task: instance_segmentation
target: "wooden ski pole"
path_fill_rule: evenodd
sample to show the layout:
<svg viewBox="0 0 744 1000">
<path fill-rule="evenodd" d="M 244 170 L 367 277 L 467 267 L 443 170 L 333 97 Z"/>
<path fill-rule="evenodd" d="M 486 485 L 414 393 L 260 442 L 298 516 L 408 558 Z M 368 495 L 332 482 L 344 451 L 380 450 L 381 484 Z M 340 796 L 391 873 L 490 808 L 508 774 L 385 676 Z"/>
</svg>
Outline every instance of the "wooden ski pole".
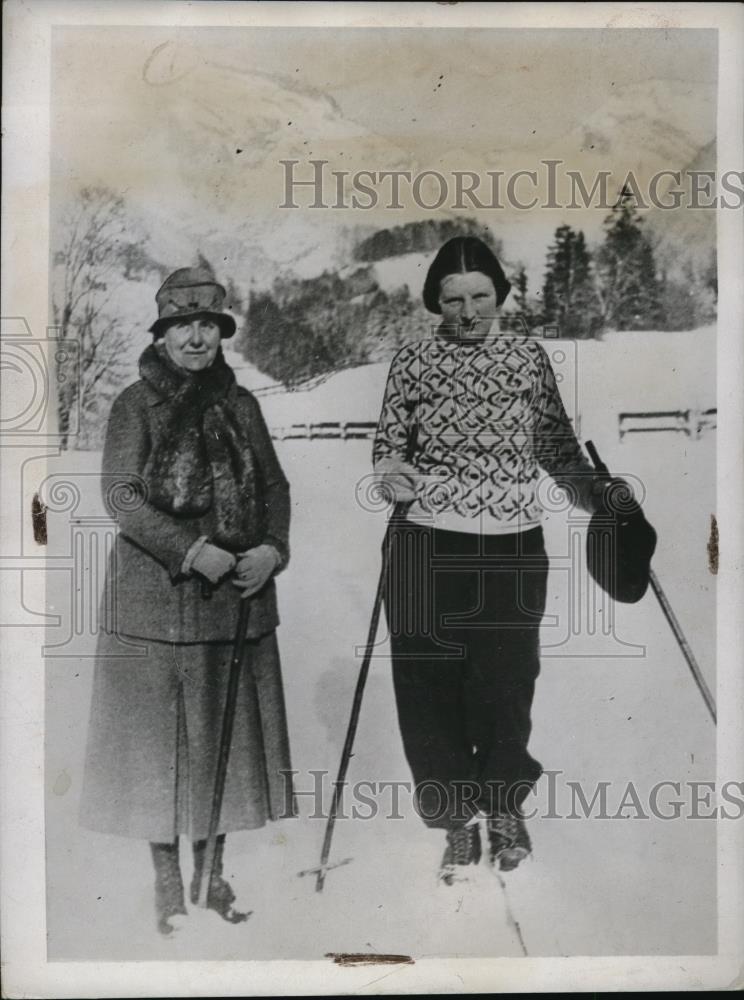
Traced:
<svg viewBox="0 0 744 1000">
<path fill-rule="evenodd" d="M 653 569 L 649 569 L 649 582 L 683 655 L 697 687 L 715 724 L 717 725 L 717 714 L 715 701 L 689 644 L 674 613 L 662 586 Z M 601 459 L 592 441 L 586 441 L 586 448 L 597 471 L 604 476 L 610 476 L 608 468 Z"/>
<path fill-rule="evenodd" d="M 316 874 L 316 893 L 323 890 L 327 870 L 347 864 L 352 859 L 346 859 L 334 865 L 328 864 L 334 828 L 361 710 L 361 706 L 378 628 L 390 558 L 392 527 L 403 519 L 410 505 L 409 499 L 395 502 L 387 525 L 383 542 L 381 566 L 362 664 L 359 672 L 337 778 L 334 787 L 331 807 L 327 821 L 319 866 L 301 871 L 300 876 Z M 414 422 L 408 427 L 406 449 L 406 461 L 411 463 L 418 439 L 418 425 Z"/>
<path fill-rule="evenodd" d="M 206 908 L 208 901 L 208 894 L 213 872 L 219 823 L 225 785 L 237 703 L 237 697 L 246 640 L 246 634 L 250 607 L 248 598 L 240 599 L 240 609 L 233 647 L 223 714 L 222 729 L 218 756 L 209 827 L 199 885 L 198 905 Z"/>
<path fill-rule="evenodd" d="M 654 571 L 650 570 L 649 578 L 650 584 L 659 603 L 663 613 L 676 639 L 689 668 L 698 689 L 715 724 L 717 725 L 717 714 L 715 701 L 690 646 L 685 637 L 662 587 Z"/>
<path fill-rule="evenodd" d="M 357 681 L 337 778 L 335 782 L 331 806 L 326 826 L 319 867 L 302 871 L 300 875 L 316 874 L 316 893 L 323 890 L 326 873 L 332 868 L 348 863 L 349 858 L 336 865 L 328 864 L 334 828 L 361 710 L 362 701 L 377 633 L 389 564 L 391 543 L 391 533 L 393 525 L 401 520 L 409 505 L 409 501 L 398 501 L 395 505 L 387 526 L 382 549 L 382 562 L 364 654 Z"/>
</svg>

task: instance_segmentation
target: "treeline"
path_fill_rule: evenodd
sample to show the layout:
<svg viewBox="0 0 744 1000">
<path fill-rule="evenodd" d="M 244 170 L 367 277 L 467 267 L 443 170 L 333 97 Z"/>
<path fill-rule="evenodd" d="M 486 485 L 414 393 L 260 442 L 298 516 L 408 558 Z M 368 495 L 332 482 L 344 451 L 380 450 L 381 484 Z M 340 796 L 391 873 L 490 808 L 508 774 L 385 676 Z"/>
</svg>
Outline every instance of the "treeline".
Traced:
<svg viewBox="0 0 744 1000">
<path fill-rule="evenodd" d="M 251 292 L 245 316 L 245 323 L 238 343 L 245 358 L 268 375 L 289 387 L 336 369 L 385 359 L 402 345 L 425 336 L 430 324 L 427 313 L 412 300 L 407 285 L 387 294 L 374 279 L 369 268 L 363 268 L 347 276 L 326 272 L 316 278 L 307 280 L 277 279 L 269 292 Z"/>
<path fill-rule="evenodd" d="M 296 385 L 313 377 L 343 367 L 388 360 L 401 346 L 429 335 L 437 322 L 411 294 L 407 284 L 389 292 L 382 288 L 374 277 L 372 263 L 410 253 L 431 253 L 454 235 L 477 235 L 501 256 L 501 245 L 488 228 L 469 218 L 451 220 L 425 220 L 378 231 L 356 243 L 351 255 L 360 265 L 342 273 L 326 272 L 313 279 L 277 278 L 269 290 L 250 294 L 237 344 L 244 357 L 266 374 L 288 386 Z"/>
<path fill-rule="evenodd" d="M 717 279 L 714 259 L 697 273 L 690 262 L 684 267 L 682 277 L 672 277 L 657 267 L 653 239 L 640 219 L 632 192 L 623 189 L 611 213 L 605 220 L 603 240 L 594 253 L 590 252 L 583 233 L 567 225 L 559 225 L 549 248 L 541 296 L 534 298 L 529 295 L 525 270 L 521 267 L 515 276 L 512 305 L 517 309 L 505 321 L 513 326 L 550 327 L 561 337 L 583 339 L 600 336 L 606 330 L 671 330 L 690 329 L 714 321 L 716 313 Z"/>
<path fill-rule="evenodd" d="M 347 275 L 329 271 L 314 279 L 278 278 L 270 290 L 250 295 L 239 345 L 248 361 L 287 386 L 340 367 L 388 359 L 404 344 L 430 334 L 437 321 L 411 296 L 407 285 L 388 293 L 376 282 L 372 263 L 414 252 L 431 253 L 454 235 L 478 235 L 504 260 L 502 248 L 491 232 L 471 218 L 413 222 L 377 232 L 361 240 L 353 250 L 353 259 L 365 263 Z M 582 232 L 567 225 L 558 226 L 548 250 L 542 287 L 536 295 L 530 293 L 525 267 L 511 267 L 512 292 L 502 315 L 502 327 L 531 333 L 579 339 L 598 337 L 606 330 L 673 330 L 693 328 L 715 320 L 716 273 L 714 260 L 698 274 L 689 264 L 680 276 L 668 277 L 656 264 L 653 239 L 636 208 L 633 193 L 624 189 L 605 222 L 602 242 L 591 251 Z"/>
<path fill-rule="evenodd" d="M 445 242 L 455 236 L 473 235 L 480 238 L 496 251 L 497 243 L 490 229 L 486 226 L 468 218 L 432 220 L 410 223 L 377 231 L 359 243 L 353 251 L 354 260 L 362 262 L 374 262 L 410 253 L 428 253 L 436 250 Z"/>
</svg>

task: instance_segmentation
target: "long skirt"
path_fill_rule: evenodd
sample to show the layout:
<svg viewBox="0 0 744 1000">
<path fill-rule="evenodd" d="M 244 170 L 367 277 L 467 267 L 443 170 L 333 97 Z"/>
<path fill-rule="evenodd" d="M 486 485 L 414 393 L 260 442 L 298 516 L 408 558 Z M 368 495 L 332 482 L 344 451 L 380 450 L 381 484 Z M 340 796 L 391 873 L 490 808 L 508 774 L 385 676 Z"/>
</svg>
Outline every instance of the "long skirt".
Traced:
<svg viewBox="0 0 744 1000">
<path fill-rule="evenodd" d="M 121 658 L 121 647 L 113 637 L 101 634 L 95 668 L 80 818 L 81 825 L 96 831 L 162 842 L 172 841 L 181 833 L 195 840 L 207 837 L 232 647 L 230 643 L 177 644 L 130 638 L 131 643 L 146 647 L 146 656 Z M 262 827 L 267 821 L 295 815 L 286 714 L 276 636 L 274 632 L 246 643 L 219 827 L 219 833 Z"/>
<path fill-rule="evenodd" d="M 545 606 L 548 565 L 541 528 L 503 535 L 481 535 L 432 529 L 405 521 L 392 529 L 390 565 L 385 587 L 385 604 L 389 627 L 398 718 L 404 749 L 415 783 L 415 801 L 419 814 L 428 827 L 451 829 L 464 824 L 476 813 L 489 815 L 517 809 L 542 773 L 542 766 L 527 752 L 535 681 L 539 673 L 539 629 Z"/>
</svg>

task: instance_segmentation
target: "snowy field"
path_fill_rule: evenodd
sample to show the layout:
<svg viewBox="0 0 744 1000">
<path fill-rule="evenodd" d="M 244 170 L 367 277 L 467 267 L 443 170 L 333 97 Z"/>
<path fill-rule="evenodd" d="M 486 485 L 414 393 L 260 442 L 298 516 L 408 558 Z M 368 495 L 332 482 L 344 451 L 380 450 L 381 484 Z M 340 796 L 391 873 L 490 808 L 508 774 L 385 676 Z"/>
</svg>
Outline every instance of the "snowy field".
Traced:
<svg viewBox="0 0 744 1000">
<path fill-rule="evenodd" d="M 616 607 L 610 635 L 595 627 L 597 618 L 570 604 L 570 532 L 583 532 L 582 524 L 555 510 L 544 521 L 552 562 L 531 751 L 555 777 L 541 779 L 533 804 L 540 814 L 530 822 L 535 856 L 504 880 L 530 956 L 702 954 L 716 952 L 716 830 L 714 821 L 639 819 L 629 807 L 624 818 L 548 819 L 546 804 L 554 792 L 558 812 L 570 812 L 570 781 L 581 782 L 589 797 L 599 782 L 608 782 L 608 812 L 614 815 L 631 780 L 645 806 L 656 782 L 715 781 L 715 730 L 652 593 L 636 606 Z M 228 837 L 227 865 L 241 903 L 254 912 L 248 923 L 230 927 L 210 912 L 192 911 L 172 941 L 154 933 L 151 862 L 145 843 L 90 833 L 76 826 L 95 640 L 83 632 L 70 646 L 75 656 L 47 658 L 47 882 L 49 958 L 70 960 L 183 959 L 320 959 L 330 951 L 396 952 L 414 956 L 518 956 L 524 952 L 508 920 L 502 887 L 484 866 L 471 881 L 448 888 L 435 884 L 443 835 L 426 830 L 402 794 L 400 819 L 338 820 L 331 859 L 354 861 L 330 873 L 323 895 L 297 873 L 318 863 L 324 820 L 311 818 L 313 797 L 301 797 L 301 818 Z M 654 566 L 711 686 L 715 684 L 715 578 L 708 569 L 707 541 L 715 505 L 715 430 L 694 441 L 679 433 L 631 434 L 619 442 L 616 414 L 625 411 L 715 407 L 715 333 L 711 329 L 682 334 L 616 334 L 601 343 L 560 344 L 570 356 L 556 363 L 568 409 L 578 416 L 581 439 L 592 439 L 612 470 L 638 477 L 646 489 L 646 513 L 660 535 Z M 338 763 L 376 584 L 385 514 L 366 511 L 357 501 L 356 486 L 370 473 L 370 441 L 277 441 L 293 495 L 292 563 L 279 580 L 282 656 L 297 789 L 313 790 L 311 771 L 327 771 L 325 806 Z M 260 397 L 268 425 L 327 420 L 376 421 L 387 365 L 341 372 L 311 391 Z M 383 626 L 368 685 L 348 780 L 409 781 L 399 737 Z M 72 453 L 50 461 L 49 471 L 82 482 L 86 514 L 100 512 L 95 480 L 100 454 Z M 61 642 L 70 631 L 70 575 L 50 573 L 47 608 L 63 617 L 46 641 Z M 50 556 L 70 553 L 70 512 L 50 513 Z M 256 374 L 243 367 L 238 378 L 254 386 Z"/>
</svg>

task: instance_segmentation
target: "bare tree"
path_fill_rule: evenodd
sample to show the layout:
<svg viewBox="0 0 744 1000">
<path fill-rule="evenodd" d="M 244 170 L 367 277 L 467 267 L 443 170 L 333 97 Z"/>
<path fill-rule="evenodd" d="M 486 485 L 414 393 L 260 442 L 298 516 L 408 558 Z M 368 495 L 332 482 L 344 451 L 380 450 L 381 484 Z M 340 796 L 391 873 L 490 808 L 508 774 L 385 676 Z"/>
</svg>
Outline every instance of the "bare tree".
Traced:
<svg viewBox="0 0 744 1000">
<path fill-rule="evenodd" d="M 62 362 L 58 406 L 59 430 L 64 448 L 69 446 L 70 418 L 74 407 L 78 411 L 80 423 L 78 445 L 89 445 L 100 433 L 99 409 L 102 403 L 115 392 L 122 380 L 126 366 L 123 357 L 132 330 L 115 306 L 115 295 L 131 270 L 133 257 L 148 262 L 126 211 L 125 201 L 107 188 L 83 188 L 60 223 L 61 245 L 54 255 L 53 315 L 60 342 L 76 341 L 77 351 L 63 352 L 68 360 Z M 71 368 L 78 361 L 77 378 Z"/>
</svg>

